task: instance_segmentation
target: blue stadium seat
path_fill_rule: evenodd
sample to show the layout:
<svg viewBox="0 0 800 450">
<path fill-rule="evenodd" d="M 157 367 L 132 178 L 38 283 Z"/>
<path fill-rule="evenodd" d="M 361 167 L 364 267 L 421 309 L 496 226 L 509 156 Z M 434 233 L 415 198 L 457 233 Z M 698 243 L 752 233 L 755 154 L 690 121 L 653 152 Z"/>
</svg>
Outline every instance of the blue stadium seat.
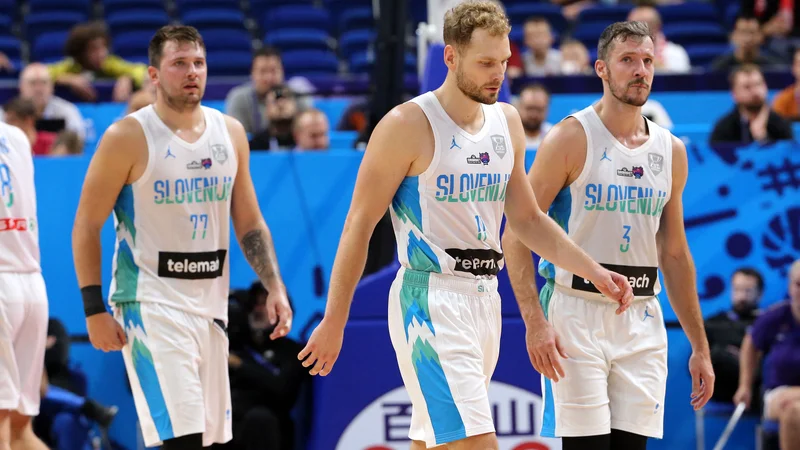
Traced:
<svg viewBox="0 0 800 450">
<path fill-rule="evenodd" d="M 208 51 L 228 50 L 247 51 L 252 60 L 252 39 L 250 35 L 247 31 L 240 29 L 212 29 L 201 32 L 205 44 Z"/>
<path fill-rule="evenodd" d="M 30 13 L 38 12 L 61 11 L 68 11 L 80 13 L 87 15 L 91 12 L 91 0 L 29 0 Z"/>
<path fill-rule="evenodd" d="M 208 76 L 247 76 L 250 72 L 252 61 L 252 52 L 248 49 L 244 50 L 209 50 L 207 56 Z"/>
<path fill-rule="evenodd" d="M 39 35 L 32 46 L 30 61 L 47 63 L 60 60 L 64 58 L 63 46 L 67 36 L 66 30 L 61 32 L 47 32 Z"/>
<path fill-rule="evenodd" d="M 294 76 L 336 75 L 339 70 L 339 62 L 335 55 L 332 51 L 316 50 L 297 50 L 284 52 L 282 56 L 283 63 L 287 78 Z"/>
<path fill-rule="evenodd" d="M 685 47 L 692 66 L 706 67 L 718 56 L 726 53 L 733 48 L 728 44 L 721 44 L 697 44 Z"/>
<path fill-rule="evenodd" d="M 249 9 L 250 7 L 249 16 L 263 20 L 268 12 L 274 9 L 286 6 L 308 5 L 313 6 L 315 0 L 250 0 Z M 263 23 L 261 23 L 262 27 Z"/>
<path fill-rule="evenodd" d="M 546 19 L 550 24 L 552 29 L 560 32 L 567 28 L 567 21 L 562 15 L 560 6 L 549 3 L 521 3 L 507 6 L 506 11 L 510 21 L 517 28 L 521 28 L 524 23 L 528 18 L 536 16 Z"/>
<path fill-rule="evenodd" d="M 741 9 L 741 3 L 731 3 L 727 5 L 724 14 L 723 23 L 726 29 L 732 30 L 734 26 Z"/>
<path fill-rule="evenodd" d="M 245 16 L 240 10 L 222 9 L 199 9 L 197 10 L 191 10 L 187 11 L 182 15 L 181 19 L 184 24 L 193 26 L 197 28 L 202 32 L 204 28 L 239 28 L 244 29 Z"/>
<path fill-rule="evenodd" d="M 620 21 L 625 21 L 632 7 L 631 5 L 614 5 L 612 6 L 592 6 L 582 10 L 578 16 L 578 22 L 606 22 L 609 24 Z"/>
<path fill-rule="evenodd" d="M 370 73 L 374 64 L 374 53 L 372 52 L 365 51 L 352 54 L 348 61 L 349 68 L 351 73 Z M 417 72 L 417 59 L 415 55 L 411 53 L 407 53 L 405 56 L 404 72 L 411 74 Z"/>
<path fill-rule="evenodd" d="M 0 37 L 0 52 L 4 53 L 9 59 L 13 61 L 21 59 L 21 43 L 17 38 L 13 37 Z"/>
<path fill-rule="evenodd" d="M 606 27 L 613 22 L 608 21 L 598 21 L 594 22 L 580 22 L 572 33 L 571 37 L 583 43 L 588 48 L 586 49 L 596 48 L 599 37 Z"/>
<path fill-rule="evenodd" d="M 10 32 L 13 21 L 11 17 L 7 15 L 0 14 L 0 35 L 5 36 L 11 36 Z"/>
<path fill-rule="evenodd" d="M 683 24 L 665 25 L 663 29 L 664 34 L 668 39 L 685 47 L 695 44 L 723 44 L 728 42 L 728 36 L 724 29 L 719 25 L 715 24 L 696 24 L 690 23 L 688 24 Z"/>
<path fill-rule="evenodd" d="M 375 22 L 372 10 L 371 8 L 358 7 L 349 9 L 341 13 L 339 17 L 338 27 L 340 34 L 350 30 L 363 29 L 369 29 L 371 30 L 375 28 Z"/>
<path fill-rule="evenodd" d="M 17 0 L 0 0 L 0 14 L 2 14 L 11 17 L 15 17 L 17 14 Z"/>
<path fill-rule="evenodd" d="M 147 56 L 149 43 L 156 31 L 131 31 L 114 35 L 112 41 L 113 53 L 126 59 L 136 57 Z"/>
<path fill-rule="evenodd" d="M 186 12 L 197 9 L 233 10 L 237 11 L 241 11 L 238 1 L 232 0 L 176 0 L 176 5 L 179 11 Z"/>
<path fill-rule="evenodd" d="M 25 22 L 26 34 L 29 40 L 35 40 L 36 37 L 44 33 L 62 31 L 67 31 L 75 25 L 86 22 L 88 18 L 87 14 L 65 11 L 52 11 L 28 14 L 25 18 Z"/>
<path fill-rule="evenodd" d="M 282 6 L 271 10 L 266 13 L 266 17 L 264 21 L 264 27 L 269 32 L 276 30 L 290 28 L 309 28 L 330 31 L 331 27 L 331 17 L 327 10 L 307 5 L 293 5 L 289 6 Z"/>
<path fill-rule="evenodd" d="M 339 54 L 346 59 L 350 58 L 352 54 L 359 52 L 366 51 L 374 41 L 375 37 L 375 32 L 371 30 L 357 30 L 346 32 L 341 35 L 338 41 L 339 49 Z"/>
<path fill-rule="evenodd" d="M 321 30 L 309 29 L 285 29 L 270 33 L 268 32 L 263 42 L 282 51 L 303 50 L 313 50 L 328 51 L 331 47 L 331 39 L 328 33 Z"/>
<path fill-rule="evenodd" d="M 105 16 L 123 11 L 140 10 L 153 10 L 164 11 L 164 0 L 102 0 L 103 10 Z"/>
<path fill-rule="evenodd" d="M 115 34 L 123 32 L 134 31 L 150 30 L 154 31 L 161 27 L 170 23 L 170 18 L 164 10 L 132 10 L 116 12 L 107 16 L 106 23 Z"/>
<path fill-rule="evenodd" d="M 658 10 L 661 16 L 662 24 L 672 24 L 690 22 L 704 22 L 719 23 L 720 18 L 718 11 L 714 5 L 709 3 L 691 2 L 685 3 L 659 6 Z"/>
</svg>

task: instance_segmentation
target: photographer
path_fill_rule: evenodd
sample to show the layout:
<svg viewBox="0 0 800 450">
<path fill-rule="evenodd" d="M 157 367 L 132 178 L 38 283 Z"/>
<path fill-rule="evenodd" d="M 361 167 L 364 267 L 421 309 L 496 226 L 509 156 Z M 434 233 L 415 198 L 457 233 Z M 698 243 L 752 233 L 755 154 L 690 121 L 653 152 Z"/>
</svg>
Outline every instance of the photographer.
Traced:
<svg viewBox="0 0 800 450">
<path fill-rule="evenodd" d="M 267 290 L 257 281 L 247 291 L 234 291 L 229 302 L 229 333 L 230 347 L 229 366 L 233 415 L 233 440 L 227 448 L 247 450 L 293 450 L 295 425 L 290 413 L 298 399 L 301 388 L 310 376 L 296 356 L 303 346 L 289 338 L 269 339 L 273 327 L 269 322 L 265 308 Z"/>
</svg>

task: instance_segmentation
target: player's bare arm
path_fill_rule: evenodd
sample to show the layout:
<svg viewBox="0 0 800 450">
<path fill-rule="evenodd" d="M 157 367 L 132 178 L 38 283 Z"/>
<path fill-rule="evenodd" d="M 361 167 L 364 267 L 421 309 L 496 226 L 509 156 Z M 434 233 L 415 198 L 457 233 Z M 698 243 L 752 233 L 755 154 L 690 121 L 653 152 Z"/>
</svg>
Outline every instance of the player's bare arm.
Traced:
<svg viewBox="0 0 800 450">
<path fill-rule="evenodd" d="M 513 141 L 515 156 L 515 166 L 508 184 L 505 211 L 508 222 L 518 238 L 524 245 L 542 257 L 567 270 L 592 281 L 601 293 L 621 303 L 618 313 L 622 313 L 632 301 L 632 290 L 627 279 L 604 268 L 592 259 L 568 238 L 567 234 L 548 216 L 539 207 L 532 189 L 525 176 L 524 165 L 525 139 L 521 121 L 518 113 L 512 106 L 503 104 L 508 119 L 510 135 Z"/>
<path fill-rule="evenodd" d="M 124 185 L 132 183 L 141 176 L 147 166 L 146 141 L 144 133 L 139 123 L 133 117 L 122 120 L 112 125 L 103 136 L 87 170 L 75 219 L 72 236 L 74 264 L 78 280 L 84 299 L 84 309 L 87 319 L 87 329 L 93 346 L 104 351 L 120 350 L 126 342 L 124 332 L 117 322 L 107 313 L 101 287 L 101 230 L 112 211 L 115 203 Z"/>
<path fill-rule="evenodd" d="M 245 130 L 239 121 L 226 115 L 225 120 L 237 154 L 238 168 L 231 199 L 231 218 L 238 241 L 245 257 L 268 292 L 267 305 L 267 313 L 271 324 L 277 324 L 270 336 L 273 340 L 287 335 L 291 329 L 292 319 L 292 312 L 280 271 L 271 234 L 259 206 L 253 184 L 249 166 L 250 150 Z"/>
<path fill-rule="evenodd" d="M 431 128 L 418 104 L 408 103 L 394 108 L 377 125 L 370 139 L 359 170 L 349 212 L 345 222 L 332 272 L 327 304 L 324 318 L 298 356 L 306 367 L 312 367 L 310 374 L 328 375 L 338 357 L 342 342 L 344 328 L 349 315 L 350 307 L 356 286 L 362 275 L 366 262 L 369 241 L 376 225 L 390 206 L 393 197 L 406 175 L 410 173 L 422 173 L 415 165 L 422 149 L 427 148 L 432 150 L 434 145 L 432 132 L 423 133 L 419 131 Z"/>
<path fill-rule="evenodd" d="M 686 148 L 682 141 L 672 136 L 672 190 L 670 199 L 664 208 L 657 237 L 660 267 L 664 275 L 664 282 L 670 302 L 690 342 L 693 352 L 690 361 L 690 369 L 693 381 L 692 405 L 697 409 L 702 408 L 712 395 L 714 386 L 714 374 L 711 364 L 709 347 L 704 327 L 696 286 L 695 268 L 685 233 L 682 196 L 688 175 L 688 162 Z"/>
<path fill-rule="evenodd" d="M 558 357 L 569 357 L 562 349 L 558 336 L 546 319 L 540 303 L 536 283 L 536 271 L 530 249 L 518 239 L 512 228 L 507 223 L 503 237 L 503 251 L 510 281 L 526 327 L 529 356 L 534 367 L 538 372 L 554 381 L 566 376 Z M 547 211 L 560 190 L 573 182 L 580 173 L 585 161 L 586 137 L 582 126 L 575 118 L 568 118 L 557 124 L 550 130 L 537 150 L 537 155 L 528 174 L 528 181 L 532 188 L 539 207 L 542 211 Z"/>
</svg>

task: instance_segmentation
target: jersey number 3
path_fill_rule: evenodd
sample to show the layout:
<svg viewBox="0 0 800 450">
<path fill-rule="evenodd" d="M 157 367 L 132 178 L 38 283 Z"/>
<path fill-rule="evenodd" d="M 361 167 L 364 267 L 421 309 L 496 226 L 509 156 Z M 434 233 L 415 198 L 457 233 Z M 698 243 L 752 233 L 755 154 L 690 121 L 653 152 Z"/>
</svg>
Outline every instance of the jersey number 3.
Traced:
<svg viewBox="0 0 800 450">
<path fill-rule="evenodd" d="M 479 215 L 475 215 L 476 222 L 477 226 L 477 239 L 480 241 L 486 241 L 487 237 L 486 226 L 484 222 L 480 216 Z"/>
<path fill-rule="evenodd" d="M 629 234 L 631 230 L 631 226 L 629 225 L 623 225 L 623 228 L 625 231 L 622 237 L 625 241 L 625 244 L 621 244 L 620 247 L 620 251 L 624 253 L 628 251 L 629 250 L 630 242 L 630 238 Z"/>
</svg>

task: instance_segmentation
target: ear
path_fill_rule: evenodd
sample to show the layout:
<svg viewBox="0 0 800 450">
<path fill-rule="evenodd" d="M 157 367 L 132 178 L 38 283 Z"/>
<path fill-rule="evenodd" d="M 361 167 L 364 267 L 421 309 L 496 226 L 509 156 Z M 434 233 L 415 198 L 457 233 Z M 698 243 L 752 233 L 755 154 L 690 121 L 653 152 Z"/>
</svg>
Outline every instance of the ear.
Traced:
<svg viewBox="0 0 800 450">
<path fill-rule="evenodd" d="M 446 45 L 444 49 L 444 61 L 449 70 L 455 70 L 456 65 L 458 57 L 457 53 L 458 53 L 455 47 L 451 45 Z"/>
<path fill-rule="evenodd" d="M 158 71 L 155 67 L 151 66 L 148 66 L 148 76 L 150 80 L 154 83 L 158 81 Z"/>
<path fill-rule="evenodd" d="M 608 67 L 605 61 L 598 59 L 597 58 L 594 65 L 595 71 L 599 78 L 600 78 L 607 81 L 608 77 L 607 72 Z"/>
</svg>

